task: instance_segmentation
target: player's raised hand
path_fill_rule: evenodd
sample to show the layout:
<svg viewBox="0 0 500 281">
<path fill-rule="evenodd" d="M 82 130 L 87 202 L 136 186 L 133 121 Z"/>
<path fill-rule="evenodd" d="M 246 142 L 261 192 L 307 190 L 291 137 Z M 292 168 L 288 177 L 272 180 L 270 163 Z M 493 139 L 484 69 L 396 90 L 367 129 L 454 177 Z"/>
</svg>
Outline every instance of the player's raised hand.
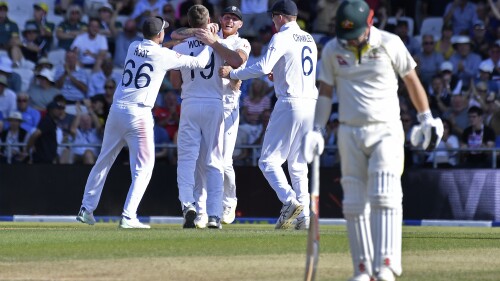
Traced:
<svg viewBox="0 0 500 281">
<path fill-rule="evenodd" d="M 267 74 L 268 79 L 272 82 L 274 82 L 274 76 L 272 71 L 271 73 Z"/>
<path fill-rule="evenodd" d="M 306 133 L 303 140 L 303 145 L 302 149 L 303 149 L 304 156 L 307 162 L 310 163 L 313 161 L 315 154 L 321 155 L 323 153 L 324 147 L 324 139 L 322 135 L 319 131 L 315 130 Z"/>
<path fill-rule="evenodd" d="M 216 23 L 211 23 L 207 25 L 207 29 L 214 34 L 216 34 L 219 30 L 219 25 Z"/>
<path fill-rule="evenodd" d="M 211 31 L 207 29 L 199 29 L 195 32 L 195 36 L 207 45 L 211 46 L 212 45 L 217 41 L 217 39 Z"/>
<path fill-rule="evenodd" d="M 221 66 L 219 69 L 219 76 L 223 78 L 230 78 L 229 76 L 230 74 L 231 69 L 232 71 L 232 67 L 228 66 Z"/>
</svg>

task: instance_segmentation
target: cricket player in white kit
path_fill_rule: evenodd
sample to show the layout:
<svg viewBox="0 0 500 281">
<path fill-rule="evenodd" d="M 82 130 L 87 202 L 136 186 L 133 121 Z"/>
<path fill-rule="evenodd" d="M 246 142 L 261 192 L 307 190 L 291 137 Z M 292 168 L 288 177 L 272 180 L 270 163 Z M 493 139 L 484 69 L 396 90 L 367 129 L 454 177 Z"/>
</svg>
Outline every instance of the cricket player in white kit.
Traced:
<svg viewBox="0 0 500 281">
<path fill-rule="evenodd" d="M 216 72 L 225 63 L 219 49 L 217 54 L 213 53 L 209 64 L 201 71 L 195 71 L 180 69 L 182 77 L 182 107 L 180 119 L 178 139 L 178 176 L 179 198 L 183 209 L 184 219 L 183 228 L 191 228 L 195 227 L 194 221 L 196 216 L 194 192 L 196 163 L 199 157 L 203 160 L 200 168 L 205 171 L 207 196 L 206 209 L 208 220 L 207 226 L 211 228 L 221 228 L 220 219 L 223 212 L 222 207 L 223 185 L 223 161 L 224 109 L 222 100 L 223 94 L 223 82 Z M 193 5 L 188 12 L 188 21 L 192 27 L 201 27 L 206 28 L 210 21 L 208 9 L 201 5 Z M 174 50 L 186 54 L 198 54 L 206 44 L 196 37 L 187 38 L 183 43 L 175 45 Z M 239 55 L 220 44 L 213 44 L 214 51 L 220 48 L 224 51 L 230 51 L 239 57 Z M 201 146 L 206 148 L 200 151 Z"/>
<path fill-rule="evenodd" d="M 315 148 L 321 153 L 324 143 L 323 137 L 318 131 L 325 126 L 330 115 L 333 89 L 336 88 L 339 101 L 339 117 L 338 144 L 341 160 L 342 185 L 344 193 L 343 212 L 346 220 L 354 271 L 353 281 L 369 281 L 373 277 L 380 281 L 393 280 L 402 273 L 401 256 L 402 234 L 402 198 L 401 175 L 403 171 L 404 153 L 404 134 L 400 117 L 399 99 L 397 94 L 398 76 L 402 78 L 418 114 L 420 125 L 415 128 L 412 142 L 430 150 L 436 147 L 442 135 L 442 121 L 431 116 L 426 94 L 414 69 L 417 65 L 398 36 L 378 29 L 372 26 L 373 13 L 365 1 L 359 0 L 346 0 L 339 6 L 336 17 L 337 39 L 329 41 L 323 49 L 321 66 L 319 76 L 320 86 L 314 125 L 317 130 L 307 133 L 304 144 L 306 158 L 311 162 Z"/>
<path fill-rule="evenodd" d="M 259 166 L 270 185 L 274 189 L 283 205 L 281 212 L 276 224 L 276 228 L 290 228 L 295 219 L 300 215 L 296 225 L 299 229 L 308 227 L 309 215 L 308 169 L 306 160 L 301 149 L 301 143 L 304 136 L 313 126 L 314 110 L 318 93 L 315 83 L 317 60 L 317 50 L 316 45 L 311 35 L 301 29 L 296 22 L 298 12 L 296 4 L 289 0 L 277 1 L 271 8 L 272 19 L 278 32 L 272 37 L 267 51 L 263 58 L 253 65 L 240 70 L 230 70 L 225 67 L 220 70 L 220 76 L 243 80 L 259 77 L 266 74 L 273 73 L 275 91 L 278 98 L 271 116 L 267 130 L 263 141 L 262 152 L 259 162 Z M 281 165 L 287 160 L 292 187 L 290 186 Z"/>
<path fill-rule="evenodd" d="M 150 228 L 149 225 L 142 224 L 137 218 L 137 209 L 150 180 L 155 161 L 152 108 L 156 100 L 159 89 L 167 70 L 180 67 L 203 68 L 209 60 L 211 52 L 209 48 L 205 48 L 198 57 L 193 57 L 182 55 L 160 45 L 164 38 L 164 28 L 168 27 L 168 23 L 160 17 L 149 17 L 144 21 L 143 28 L 144 39 L 130 44 L 124 66 L 124 70 L 121 83 L 116 89 L 105 129 L 101 152 L 94 166 L 91 171 L 86 184 L 81 208 L 76 220 L 92 225 L 96 222 L 92 213 L 97 207 L 108 172 L 124 145 L 128 145 L 130 153 L 130 165 L 132 181 L 127 197 L 119 226 L 123 228 Z"/>
<path fill-rule="evenodd" d="M 224 125 L 223 149 L 224 171 L 223 213 L 220 221 L 224 224 L 231 224 L 235 219 L 235 212 L 237 204 L 236 187 L 236 180 L 233 165 L 233 154 L 236 142 L 240 117 L 239 114 L 239 99 L 241 94 L 239 80 L 234 80 L 221 78 L 223 83 Z M 231 50 L 235 51 L 240 58 L 236 57 L 236 61 L 231 64 L 235 67 L 241 65 L 237 68 L 244 68 L 250 52 L 250 43 L 246 39 L 239 37 L 238 31 L 243 25 L 241 10 L 234 6 L 230 6 L 223 9 L 220 19 L 221 29 L 216 35 L 221 39 L 213 38 L 209 32 L 201 30 L 197 30 L 201 40 L 208 44 L 212 45 L 217 41 Z M 198 215 L 195 224 L 197 228 L 205 228 L 209 220 L 206 214 L 206 203 L 207 197 L 205 176 L 205 172 L 202 166 L 196 168 L 196 175 L 195 196 Z M 225 48 L 215 48 L 224 52 Z M 202 143 L 201 151 L 206 149 Z M 198 163 L 205 161 L 200 157 Z"/>
</svg>

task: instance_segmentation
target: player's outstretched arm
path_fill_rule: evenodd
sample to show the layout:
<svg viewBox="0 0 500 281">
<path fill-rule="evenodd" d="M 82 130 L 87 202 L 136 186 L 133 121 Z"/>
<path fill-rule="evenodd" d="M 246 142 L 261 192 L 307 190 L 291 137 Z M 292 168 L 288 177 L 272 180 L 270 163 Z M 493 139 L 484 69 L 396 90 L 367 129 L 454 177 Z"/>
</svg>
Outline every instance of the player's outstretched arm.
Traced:
<svg viewBox="0 0 500 281">
<path fill-rule="evenodd" d="M 213 48 L 226 62 L 229 65 L 234 69 L 239 68 L 246 60 L 246 54 L 240 50 L 240 52 L 232 50 L 226 47 L 218 42 L 218 37 L 213 34 L 210 30 L 204 29 L 200 29 L 195 33 L 196 37 L 206 44 Z"/>
</svg>

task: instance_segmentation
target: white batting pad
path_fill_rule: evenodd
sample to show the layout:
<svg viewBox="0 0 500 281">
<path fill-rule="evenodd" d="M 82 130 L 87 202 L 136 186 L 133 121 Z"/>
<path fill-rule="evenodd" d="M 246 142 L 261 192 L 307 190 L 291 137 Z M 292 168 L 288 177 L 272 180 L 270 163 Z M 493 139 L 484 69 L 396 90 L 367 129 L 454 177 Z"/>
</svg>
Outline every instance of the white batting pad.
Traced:
<svg viewBox="0 0 500 281">
<path fill-rule="evenodd" d="M 373 247 L 370 226 L 370 210 L 367 198 L 367 189 L 363 182 L 354 178 L 344 177 L 342 180 L 342 186 L 344 191 L 343 210 L 346 222 L 354 271 L 355 276 L 363 273 L 372 274 Z"/>
<path fill-rule="evenodd" d="M 390 268 L 396 275 L 400 275 L 402 271 L 401 261 L 402 227 L 402 190 L 400 177 L 390 172 L 378 172 L 370 175 L 369 181 L 371 210 L 371 221 L 374 252 L 373 269 L 377 272 L 383 266 Z"/>
</svg>

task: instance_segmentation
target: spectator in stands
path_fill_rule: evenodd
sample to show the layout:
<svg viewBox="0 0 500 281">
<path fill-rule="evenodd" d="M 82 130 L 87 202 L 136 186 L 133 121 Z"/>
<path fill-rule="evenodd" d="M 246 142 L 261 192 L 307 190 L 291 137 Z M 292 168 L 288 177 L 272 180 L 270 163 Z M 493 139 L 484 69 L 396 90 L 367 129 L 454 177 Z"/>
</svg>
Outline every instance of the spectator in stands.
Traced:
<svg viewBox="0 0 500 281">
<path fill-rule="evenodd" d="M 108 110 L 111 105 L 112 104 L 115 90 L 116 90 L 117 84 L 114 79 L 108 79 L 107 81 L 106 79 L 105 89 L 104 98 L 108 107 Z"/>
<path fill-rule="evenodd" d="M 58 131 L 57 122 L 60 120 L 64 113 L 65 108 L 64 104 L 53 101 L 47 105 L 47 113 L 40 121 L 36 130 L 30 137 L 27 144 L 27 150 L 29 153 L 33 147 L 34 149 L 32 156 L 32 163 L 58 163 L 58 157 L 57 150 L 58 144 L 57 139 Z"/>
<path fill-rule="evenodd" d="M 100 23 L 99 19 L 95 18 L 91 18 L 89 21 L 87 33 L 81 34 L 76 37 L 71 46 L 70 49 L 75 51 L 78 55 L 78 60 L 82 66 L 88 69 L 92 69 L 96 63 L 97 60 L 105 58 L 108 54 L 108 45 L 106 37 L 103 35 L 99 34 L 100 28 Z"/>
<path fill-rule="evenodd" d="M 452 41 L 453 45 L 456 50 L 455 54 L 452 55 L 449 60 L 453 64 L 454 70 L 454 74 L 463 81 L 465 85 L 468 85 L 471 79 L 475 77 L 478 73 L 478 67 L 481 62 L 481 58 L 477 53 L 472 52 L 471 47 L 471 42 L 469 36 L 463 35 L 455 36 Z"/>
<path fill-rule="evenodd" d="M 8 1 L 0 1 L 0 50 L 5 50 L 7 51 L 10 47 L 12 38 L 19 37 L 19 29 L 17 23 L 8 18 Z"/>
<path fill-rule="evenodd" d="M 0 75 L 0 114 L 1 116 L 0 120 L 7 118 L 9 116 L 10 112 L 15 111 L 17 110 L 17 106 L 16 101 L 17 97 L 15 92 L 8 88 L 7 78 L 3 75 Z"/>
<path fill-rule="evenodd" d="M 114 10 L 110 3 L 105 3 L 98 9 L 98 13 L 100 21 L 100 31 L 99 33 L 105 36 L 107 40 L 108 45 L 108 49 L 113 57 L 114 53 L 115 47 L 115 39 L 119 32 L 123 31 L 123 26 L 121 22 L 117 20 L 118 14 L 122 6 L 121 2 L 117 2 L 117 6 Z"/>
<path fill-rule="evenodd" d="M 495 115 L 500 114 L 500 103 L 496 99 L 496 93 L 494 92 L 488 92 L 485 99 L 485 106 L 483 116 L 483 120 L 485 125 L 489 126 L 494 130 L 497 137 L 500 136 L 500 132 L 497 132 L 497 127 L 493 127 L 492 121 Z"/>
<path fill-rule="evenodd" d="M 65 146 L 65 144 L 71 144 L 74 140 L 74 136 L 71 132 L 71 128 L 75 121 L 75 116 L 77 112 L 77 105 L 81 102 L 79 101 L 73 104 L 71 108 L 68 108 L 67 101 L 62 94 L 54 97 L 54 101 L 61 105 L 65 106 L 65 110 L 61 114 L 57 122 L 58 131 L 57 138 L 58 147 L 57 151 L 58 157 L 58 163 L 63 164 L 71 164 L 71 149 L 69 146 Z"/>
<path fill-rule="evenodd" d="M 46 69 L 53 70 L 54 65 L 53 64 L 53 63 L 49 61 L 47 57 L 41 57 L 38 61 L 34 69 L 34 74 L 36 75 L 40 73 L 42 69 Z"/>
<path fill-rule="evenodd" d="M 136 2 L 139 2 L 135 0 L 108 0 L 108 1 L 116 10 L 119 4 L 120 5 L 121 5 L 119 12 L 119 15 L 123 15 L 130 16 L 132 13 L 134 9 Z"/>
<path fill-rule="evenodd" d="M 113 72 L 114 67 L 113 62 L 111 58 L 104 58 L 106 59 L 99 58 L 94 67 L 94 71 L 90 76 L 88 87 L 88 97 L 91 97 L 97 94 L 105 94 L 105 84 L 107 79 L 113 79 L 117 84 L 121 81 L 122 75 L 121 73 Z"/>
<path fill-rule="evenodd" d="M 86 99 L 84 103 L 87 113 L 82 113 L 81 104 L 77 104 L 76 111 L 76 115 L 70 130 L 74 140 L 72 143 L 76 145 L 86 145 L 101 144 L 102 142 L 101 136 L 102 132 L 101 124 L 96 114 L 93 112 L 90 100 Z M 70 162 L 73 163 L 94 164 L 99 152 L 99 148 L 92 146 L 73 146 L 71 149 L 71 154 L 72 158 Z"/>
<path fill-rule="evenodd" d="M 115 47 L 113 59 L 115 66 L 122 68 L 124 67 L 123 62 L 124 64 L 128 49 L 129 45 L 134 41 L 141 40 L 143 39 L 137 34 L 137 26 L 135 20 L 131 19 L 127 19 L 124 25 L 123 31 L 119 32 L 115 41 Z"/>
<path fill-rule="evenodd" d="M 469 108 L 473 106 L 475 106 L 479 107 L 484 110 L 486 107 L 486 97 L 488 93 L 488 88 L 487 83 L 481 81 L 476 84 L 475 83 L 471 83 L 470 94 L 469 104 Z"/>
<path fill-rule="evenodd" d="M 25 144 L 20 146 L 0 146 L 0 163 L 20 163 L 24 162 L 27 158 L 27 154 L 25 145 L 27 142 L 29 134 L 26 130 L 21 127 L 21 123 L 23 120 L 21 113 L 17 111 L 11 111 L 7 119 L 10 125 L 8 129 L 4 129 L 0 134 L 0 143 L 5 144 L 11 144 L 20 143 Z"/>
<path fill-rule="evenodd" d="M 249 36 L 258 36 L 260 29 L 266 26 L 270 26 L 273 24 L 271 18 L 268 13 L 269 5 L 274 3 L 268 3 L 271 1 L 265 0 L 241 0 L 241 4 L 240 9 L 243 15 L 243 22 L 245 23 L 239 31 L 240 35 L 244 37 Z M 209 8 L 210 14 L 212 14 L 212 12 Z M 181 15 L 183 11 L 181 8 Z M 186 2 L 192 2 L 191 0 Z M 182 20 L 180 24 L 183 24 Z"/>
<path fill-rule="evenodd" d="M 162 9 L 162 16 L 166 22 L 167 21 L 169 24 L 169 29 L 175 30 L 180 27 L 180 21 L 176 18 L 175 13 L 175 9 L 172 3 L 168 3 L 164 5 Z"/>
<path fill-rule="evenodd" d="M 444 119 L 448 119 L 451 123 L 454 130 L 452 133 L 458 136 L 462 135 L 464 129 L 468 126 L 469 122 L 468 117 L 468 112 L 467 114 L 468 109 L 469 99 L 467 91 L 462 91 L 457 94 L 454 93 L 451 98 L 451 105 L 449 109 L 445 112 L 443 114 Z"/>
<path fill-rule="evenodd" d="M 445 23 L 442 28 L 441 33 L 440 39 L 436 42 L 435 46 L 435 50 L 443 55 L 444 59 L 447 60 L 452 56 L 455 51 L 452 44 L 451 39 L 453 36 L 453 29 L 451 25 Z"/>
<path fill-rule="evenodd" d="M 48 5 L 44 2 L 38 2 L 33 5 L 34 11 L 33 15 L 33 19 L 29 20 L 24 24 L 27 26 L 30 24 L 35 24 L 38 29 L 38 35 L 42 37 L 47 43 L 49 49 L 52 45 L 55 27 L 55 23 L 47 21 L 47 15 L 49 11 Z"/>
<path fill-rule="evenodd" d="M 460 94 L 464 85 L 463 81 L 455 74 L 454 73 L 454 68 L 453 64 L 449 61 L 446 61 L 441 64 L 440 69 L 440 73 L 443 79 L 445 87 L 447 91 L 448 92 L 452 94 Z"/>
<path fill-rule="evenodd" d="M 464 34 L 468 34 L 472 27 L 474 22 L 477 20 L 476 5 L 468 0 L 454 0 L 447 5 L 445 10 L 444 19 L 445 24 L 449 24 L 453 26 L 453 34 L 456 35 Z"/>
<path fill-rule="evenodd" d="M 491 78 L 492 80 L 497 82 L 497 84 L 500 83 L 500 40 L 496 40 L 493 44 L 490 45 L 488 53 L 489 53 L 489 57 L 483 61 L 482 60 L 481 64 L 488 65 L 488 67 L 493 68 L 493 70 L 491 74 Z M 500 84 L 499 87 L 500 89 Z"/>
<path fill-rule="evenodd" d="M 337 9 L 341 2 L 340 0 L 318 0 L 316 7 L 316 17 L 313 25 L 313 29 L 312 29 L 314 33 L 321 33 L 326 34 L 330 32 L 329 28 L 329 24 L 335 17 Z"/>
<path fill-rule="evenodd" d="M 426 89 L 430 85 L 432 77 L 439 73 L 441 65 L 444 61 L 443 55 L 435 51 L 434 46 L 435 42 L 434 40 L 434 36 L 429 34 L 424 34 L 422 37 L 422 52 L 416 55 L 415 57 L 417 64 L 417 68 L 421 81 Z"/>
<path fill-rule="evenodd" d="M 252 79 L 251 85 L 249 90 L 248 95 L 243 98 L 242 111 L 243 119 L 242 121 L 250 123 L 259 118 L 263 111 L 267 109 L 271 109 L 271 100 L 267 94 L 269 92 L 269 88 L 263 80 L 259 79 Z"/>
<path fill-rule="evenodd" d="M 426 152 L 426 161 L 425 166 L 429 167 L 433 167 L 434 161 L 436 162 L 438 168 L 450 168 L 454 167 L 458 164 L 457 155 L 458 151 L 452 149 L 459 149 L 460 145 L 458 137 L 452 133 L 452 126 L 450 121 L 446 119 L 443 119 L 443 135 L 441 141 L 434 152 Z"/>
<path fill-rule="evenodd" d="M 180 113 L 181 107 L 178 101 L 178 96 L 173 89 L 167 92 L 162 96 L 164 97 L 163 106 L 155 106 L 153 110 L 153 114 L 156 121 L 160 126 L 166 129 L 171 140 L 176 140 L 179 126 Z"/>
<path fill-rule="evenodd" d="M 494 66 L 486 61 L 484 61 L 480 63 L 479 68 L 479 75 L 475 78 L 475 82 L 476 86 L 479 82 L 483 82 L 485 83 L 487 87 L 486 89 L 488 93 L 493 92 L 494 92 L 496 96 L 499 91 L 498 83 L 492 80 L 492 75 L 494 70 Z"/>
<path fill-rule="evenodd" d="M 88 86 L 88 78 L 87 73 L 84 69 L 80 68 L 76 52 L 71 50 L 66 52 L 65 57 L 65 64 L 57 68 L 55 74 L 55 84 L 58 89 L 60 89 L 62 94 L 69 104 L 73 104 L 77 101 L 83 100 L 87 96 Z"/>
<path fill-rule="evenodd" d="M 93 96 L 90 98 L 92 111 L 95 113 L 99 121 L 101 129 L 101 131 L 103 131 L 107 118 L 109 114 L 110 105 L 108 105 L 103 94 L 100 94 Z M 110 84 L 108 81 L 105 86 L 105 88 L 110 87 L 115 87 L 114 84 Z"/>
<path fill-rule="evenodd" d="M 54 3 L 54 13 L 57 15 L 65 15 L 67 14 L 67 10 L 73 5 L 77 5 L 78 6 L 82 9 L 84 8 L 84 4 L 85 0 L 55 0 Z"/>
<path fill-rule="evenodd" d="M 87 32 L 87 24 L 82 21 L 82 14 L 83 16 L 82 8 L 78 5 L 72 4 L 67 10 L 66 15 L 64 21 L 59 24 L 56 30 L 56 36 L 58 40 L 58 47 L 65 50 L 69 50 L 74 40 L 77 36 Z"/>
<path fill-rule="evenodd" d="M 29 105 L 35 109 L 41 112 L 45 112 L 47 106 L 54 98 L 56 95 L 60 94 L 60 90 L 55 87 L 54 73 L 53 70 L 48 69 L 44 68 L 35 76 L 35 82 L 31 84 L 28 90 L 29 100 Z"/>
<path fill-rule="evenodd" d="M 15 92 L 17 92 L 21 91 L 22 85 L 22 80 L 21 76 L 13 71 L 12 65 L 13 63 L 11 59 L 6 55 L 0 55 L 0 75 L 4 75 L 7 79 L 7 87 Z"/>
<path fill-rule="evenodd" d="M 168 2 L 165 0 L 144 0 L 136 2 L 133 12 L 130 17 L 135 20 L 138 26 L 142 26 L 143 21 L 146 17 L 153 16 L 161 16 L 163 6 Z M 187 15 L 187 9 L 186 12 L 184 15 Z"/>
<path fill-rule="evenodd" d="M 22 92 L 17 95 L 17 109 L 22 115 L 23 120 L 21 126 L 26 131 L 31 134 L 36 128 L 41 118 L 40 112 L 35 109 L 28 104 L 29 100 L 29 94 Z"/>
<path fill-rule="evenodd" d="M 48 51 L 50 47 L 50 41 L 45 37 L 39 35 L 38 31 L 38 27 L 33 23 L 27 23 L 22 33 L 22 40 L 16 44 L 12 46 L 10 53 L 13 60 L 17 65 L 21 65 L 24 60 L 31 61 L 35 66 L 41 56 L 46 56 Z"/>
<path fill-rule="evenodd" d="M 470 126 L 466 128 L 461 136 L 461 148 L 493 148 L 495 145 L 495 133 L 489 126 L 485 126 L 483 122 L 483 111 L 481 108 L 473 106 L 468 111 L 468 115 Z M 491 167 L 491 152 L 483 151 L 468 151 L 470 152 L 464 153 L 465 159 L 464 163 L 467 167 L 480 168 Z"/>
<path fill-rule="evenodd" d="M 398 20 L 396 25 L 395 34 L 397 34 L 401 39 L 412 56 L 415 56 L 421 52 L 421 46 L 417 40 L 409 34 L 408 23 L 406 20 Z"/>
<path fill-rule="evenodd" d="M 480 20 L 477 20 L 474 24 L 472 31 L 471 43 L 472 47 L 472 51 L 480 55 L 482 60 L 487 59 L 489 56 L 489 47 L 492 42 L 491 41 L 486 35 L 486 28 L 484 22 Z"/>
</svg>

